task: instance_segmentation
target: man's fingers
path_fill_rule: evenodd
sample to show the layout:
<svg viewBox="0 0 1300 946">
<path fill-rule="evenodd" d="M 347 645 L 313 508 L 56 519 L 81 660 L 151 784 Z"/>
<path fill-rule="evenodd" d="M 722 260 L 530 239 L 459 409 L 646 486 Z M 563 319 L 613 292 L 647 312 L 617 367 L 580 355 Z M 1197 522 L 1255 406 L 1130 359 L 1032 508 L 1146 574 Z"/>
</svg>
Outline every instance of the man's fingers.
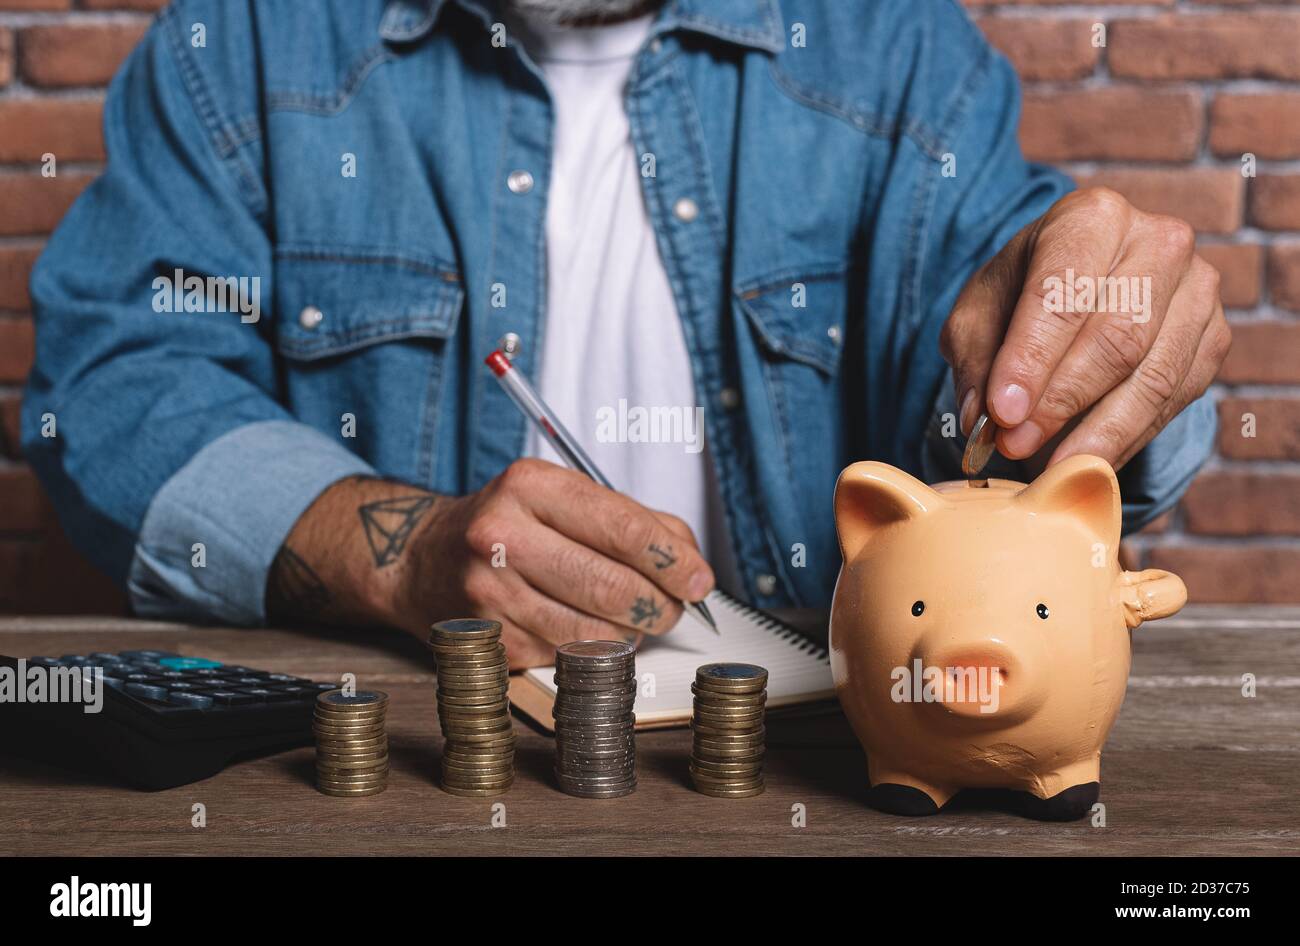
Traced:
<svg viewBox="0 0 1300 946">
<path fill-rule="evenodd" d="M 513 464 L 503 476 L 512 494 L 542 522 L 576 541 L 634 568 L 672 597 L 698 602 L 713 589 L 713 572 L 694 544 L 685 542 L 678 533 L 664 525 L 649 509 L 622 495 L 602 487 L 582 476 L 540 461 Z"/>
<path fill-rule="evenodd" d="M 626 628 L 655 635 L 662 634 L 675 625 L 682 613 L 682 605 L 638 572 L 579 543 L 546 526 L 538 524 L 525 536 L 516 537 L 510 544 L 510 566 L 519 569 L 525 580 L 536 590 L 581 612 Z"/>
<path fill-rule="evenodd" d="M 640 632 L 613 623 L 581 611 L 553 598 L 525 582 L 528 587 L 513 596 L 504 605 L 505 612 L 511 621 L 547 643 L 553 648 L 565 643 L 581 640 L 608 640 L 635 642 Z"/>
<path fill-rule="evenodd" d="M 1014 428 L 1030 417 L 1050 378 L 1089 317 L 1088 311 L 1071 311 L 1075 307 L 1063 305 L 1065 286 L 1080 275 L 1097 280 L 1109 274 L 1120 257 L 1134 211 L 1121 196 L 1104 188 L 1096 188 L 1067 195 L 1047 214 L 1035 234 L 1022 290 L 989 374 L 987 402 L 991 416 L 1001 428 Z"/>
<path fill-rule="evenodd" d="M 963 288 L 940 335 L 940 351 L 953 370 L 954 387 L 959 411 L 959 428 L 967 436 L 985 405 L 985 387 L 989 370 L 1004 334 L 1023 281 L 1031 230 L 1027 226 L 1011 240 L 1005 248 L 985 264 Z"/>
<path fill-rule="evenodd" d="M 1051 463 L 1080 452 L 1102 457 L 1119 469 L 1182 409 L 1202 393 L 1210 383 L 1219 363 L 1206 358 L 1221 341 L 1217 323 L 1222 321 L 1222 310 L 1216 298 L 1213 304 L 1206 305 L 1203 288 L 1197 280 L 1186 280 L 1176 293 L 1163 328 L 1152 347 L 1132 375 L 1103 397 L 1053 453 Z"/>
<path fill-rule="evenodd" d="M 1172 301 L 1194 264 L 1214 275 L 1213 267 L 1193 255 L 1194 235 L 1189 226 L 1176 218 L 1147 216 L 1132 227 L 1123 257 L 1102 280 L 1079 284 L 1075 292 L 1090 293 L 1077 301 L 1083 308 L 1083 324 L 1026 421 L 1005 431 L 999 439 L 1000 450 L 1011 459 L 1025 459 L 1040 450 L 1068 421 L 1085 413 L 1089 408 L 1138 369 L 1160 333 Z M 1205 283 L 1205 273 L 1197 271 L 1197 285 Z M 1209 291 L 1217 299 L 1217 283 Z"/>
</svg>

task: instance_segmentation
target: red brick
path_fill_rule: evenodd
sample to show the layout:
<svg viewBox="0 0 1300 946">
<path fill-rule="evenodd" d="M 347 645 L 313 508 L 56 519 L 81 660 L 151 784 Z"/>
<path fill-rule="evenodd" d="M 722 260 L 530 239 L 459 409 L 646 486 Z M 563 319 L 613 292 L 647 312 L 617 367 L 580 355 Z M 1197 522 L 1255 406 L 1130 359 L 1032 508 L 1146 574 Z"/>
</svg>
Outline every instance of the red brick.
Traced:
<svg viewBox="0 0 1300 946">
<path fill-rule="evenodd" d="M 0 206 L 5 209 L 0 215 L 0 235 L 39 235 L 51 232 L 79 194 L 93 179 L 87 174 L 61 174 L 55 177 L 43 177 L 39 174 L 0 175 Z"/>
<path fill-rule="evenodd" d="M 31 270 L 41 250 L 40 245 L 31 247 L 0 247 L 0 310 L 10 310 L 25 311 L 30 308 L 30 299 L 28 291 L 28 282 Z"/>
<path fill-rule="evenodd" d="M 1300 533 L 1300 476 L 1275 474 L 1271 475 L 1240 472 L 1215 472 L 1201 475 L 1194 480 L 1182 500 L 1186 531 L 1200 534 L 1245 536 L 1254 535 L 1292 535 Z"/>
<path fill-rule="evenodd" d="M 1092 74 L 1102 51 L 1091 44 L 1093 20 L 1022 17 L 982 17 L 977 21 L 990 43 L 1009 59 L 1022 80 L 1033 81 L 1078 79 Z"/>
<path fill-rule="evenodd" d="M 1300 243 L 1280 243 L 1270 246 L 1268 260 L 1269 288 L 1272 301 L 1278 306 L 1300 313 Z M 1300 359 L 1300 352 L 1296 352 L 1296 357 Z"/>
<path fill-rule="evenodd" d="M 1263 248 L 1258 244 L 1199 244 L 1196 251 L 1221 273 L 1220 293 L 1223 304 L 1226 308 L 1251 308 L 1259 302 L 1263 267 Z"/>
<path fill-rule="evenodd" d="M 21 454 L 20 416 L 21 400 L 17 395 L 7 395 L 0 398 L 0 454 L 11 459 L 18 459 Z"/>
<path fill-rule="evenodd" d="M 22 383 L 30 371 L 34 353 L 34 337 L 33 324 L 30 318 L 0 318 L 0 383 Z"/>
<path fill-rule="evenodd" d="M 118 67 L 146 31 L 144 23 L 96 23 L 87 25 L 46 25 L 29 27 L 20 31 L 18 43 L 19 72 L 29 84 L 42 87 L 92 86 L 107 84 Z"/>
<path fill-rule="evenodd" d="M 1019 133 L 1022 147 L 1029 158 L 1047 162 L 1095 160 L 1186 161 L 1196 157 L 1202 136 L 1203 116 L 1200 93 L 1192 90 L 1163 90 L 1126 86 L 1111 88 L 1026 94 Z"/>
<path fill-rule="evenodd" d="M 14 40 L 12 31 L 5 29 L 0 29 L 0 88 L 6 85 L 13 79 L 14 51 Z"/>
<path fill-rule="evenodd" d="M 1232 347 L 1218 375 L 1220 381 L 1231 384 L 1300 384 L 1300 358 L 1296 354 L 1300 349 L 1300 322 L 1260 321 L 1235 322 L 1231 324 L 1233 339 Z"/>
<path fill-rule="evenodd" d="M 33 11 L 68 10 L 71 6 L 71 0 L 0 0 L 0 11 Z"/>
<path fill-rule="evenodd" d="M 1254 460 L 1300 460 L 1300 398 L 1248 398 L 1228 397 L 1218 403 L 1219 424 L 1218 452 L 1228 459 Z M 1242 419 L 1246 415 L 1253 415 L 1253 436 L 1246 436 L 1244 432 L 1247 421 Z"/>
<path fill-rule="evenodd" d="M 1286 11 L 1186 16 L 1165 15 L 1143 19 L 1120 19 L 1109 24 L 1108 65 L 1112 75 L 1125 78 L 1188 79 L 1255 78 L 1300 80 L 1300 56 L 1295 55 L 1300 43 L 1300 13 Z"/>
<path fill-rule="evenodd" d="M 1219 93 L 1211 105 L 1209 147 L 1215 154 L 1234 157 L 1249 153 L 1263 159 L 1284 159 L 1300 157 L 1300 92 L 1285 92 L 1247 94 Z"/>
<path fill-rule="evenodd" d="M 101 100 L 55 99 L 0 99 L 0 128 L 7 130 L 0 140 L 0 162 L 40 161 L 44 154 L 52 153 L 60 160 L 102 161 L 104 157 L 101 129 L 102 105 Z"/>
<path fill-rule="evenodd" d="M 1187 586 L 1190 600 L 1198 602 L 1251 603 L 1300 603 L 1300 548 L 1289 546 L 1246 546 L 1197 544 L 1182 546 L 1158 546 L 1149 551 L 1147 566 L 1169 570 L 1179 575 Z"/>
<path fill-rule="evenodd" d="M 82 0 L 81 4 L 83 8 L 94 10 L 114 10 L 119 9 L 145 11 L 155 11 L 165 6 L 170 0 Z"/>
<path fill-rule="evenodd" d="M 1236 169 L 1198 168 L 1180 169 L 1108 169 L 1092 174 L 1077 175 L 1079 186 L 1105 185 L 1122 193 L 1136 206 L 1145 211 L 1171 215 L 1184 219 L 1199 231 L 1207 233 L 1231 233 L 1240 226 L 1242 218 L 1244 180 Z"/>
<path fill-rule="evenodd" d="M 1156 518 L 1149 523 L 1140 530 L 1140 534 L 1162 534 L 1168 531 L 1173 519 L 1173 515 L 1172 511 L 1167 511 Z"/>
<path fill-rule="evenodd" d="M 1300 174 L 1263 174 L 1251 183 L 1249 205 L 1251 222 L 1264 229 L 1277 230 L 1300 229 Z"/>
<path fill-rule="evenodd" d="M 26 468 L 7 470 L 0 470 L 0 532 L 29 532 L 42 530 L 51 519 L 49 505 L 34 474 Z"/>
<path fill-rule="evenodd" d="M 52 528 L 47 532 L 37 536 L 0 540 L 0 613 L 33 615 L 44 614 L 79 614 L 124 615 L 127 611 L 125 597 L 109 579 L 91 565 L 68 541 L 58 529 Z"/>
</svg>

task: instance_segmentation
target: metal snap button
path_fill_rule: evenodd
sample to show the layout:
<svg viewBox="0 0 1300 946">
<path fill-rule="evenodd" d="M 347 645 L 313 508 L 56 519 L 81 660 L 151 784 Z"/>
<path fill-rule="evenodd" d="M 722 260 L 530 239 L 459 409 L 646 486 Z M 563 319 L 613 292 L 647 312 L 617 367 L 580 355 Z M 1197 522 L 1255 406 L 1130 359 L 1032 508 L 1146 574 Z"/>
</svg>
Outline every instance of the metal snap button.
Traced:
<svg viewBox="0 0 1300 946">
<path fill-rule="evenodd" d="M 507 181 L 508 186 L 511 191 L 516 194 L 526 194 L 534 187 L 534 179 L 530 172 L 521 169 L 512 171 L 509 175 Z"/>
<path fill-rule="evenodd" d="M 688 197 L 682 197 L 676 201 L 674 208 L 674 212 L 678 219 L 688 223 L 694 221 L 698 216 L 699 212 L 699 208 L 696 202 L 692 199 Z"/>
<path fill-rule="evenodd" d="M 317 328 L 323 320 L 323 312 L 316 306 L 310 305 L 303 308 L 299 315 L 299 323 L 302 328 L 308 330 L 313 330 Z"/>
</svg>

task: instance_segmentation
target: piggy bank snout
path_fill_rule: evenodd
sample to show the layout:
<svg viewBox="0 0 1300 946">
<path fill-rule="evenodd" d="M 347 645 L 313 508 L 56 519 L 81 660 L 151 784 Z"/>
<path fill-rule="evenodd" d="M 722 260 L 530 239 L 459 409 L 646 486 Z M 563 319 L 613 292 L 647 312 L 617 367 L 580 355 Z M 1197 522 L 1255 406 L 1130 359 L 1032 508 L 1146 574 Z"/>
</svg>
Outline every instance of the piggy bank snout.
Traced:
<svg viewBox="0 0 1300 946">
<path fill-rule="evenodd" d="M 946 643 L 921 648 L 920 663 L 929 669 L 937 685 L 937 704 L 945 712 L 957 717 L 1004 721 L 1008 716 L 1018 714 L 1028 704 L 1035 701 L 1035 690 L 1024 663 L 1008 645 L 994 638 Z"/>
</svg>

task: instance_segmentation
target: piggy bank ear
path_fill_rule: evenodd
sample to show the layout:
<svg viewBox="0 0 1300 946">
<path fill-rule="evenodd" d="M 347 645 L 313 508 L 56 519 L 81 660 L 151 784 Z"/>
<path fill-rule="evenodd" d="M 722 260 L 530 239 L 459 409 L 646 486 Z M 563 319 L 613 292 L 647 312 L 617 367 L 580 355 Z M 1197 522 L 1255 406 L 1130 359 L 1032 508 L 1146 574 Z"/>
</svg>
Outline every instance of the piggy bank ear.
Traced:
<svg viewBox="0 0 1300 946">
<path fill-rule="evenodd" d="M 878 530 L 889 524 L 925 515 L 949 503 L 941 495 L 914 477 L 890 465 L 873 461 L 853 463 L 841 473 L 837 483 L 834 501 L 836 522 L 842 554 L 846 562 L 853 558 Z"/>
<path fill-rule="evenodd" d="M 1119 487 L 1115 472 L 1104 459 L 1088 455 L 1076 455 L 1050 467 L 1017 495 L 1016 503 L 1035 511 L 1063 513 L 1077 517 L 1095 534 L 1105 542 L 1108 551 L 1117 549 L 1120 536 L 1122 511 Z"/>
<path fill-rule="evenodd" d="M 1149 569 L 1139 572 L 1124 571 L 1119 577 L 1121 602 L 1124 609 L 1126 623 L 1129 628 L 1135 628 L 1145 621 L 1154 620 L 1172 615 L 1182 608 L 1187 599 L 1186 587 L 1178 576 L 1160 569 Z"/>
</svg>

